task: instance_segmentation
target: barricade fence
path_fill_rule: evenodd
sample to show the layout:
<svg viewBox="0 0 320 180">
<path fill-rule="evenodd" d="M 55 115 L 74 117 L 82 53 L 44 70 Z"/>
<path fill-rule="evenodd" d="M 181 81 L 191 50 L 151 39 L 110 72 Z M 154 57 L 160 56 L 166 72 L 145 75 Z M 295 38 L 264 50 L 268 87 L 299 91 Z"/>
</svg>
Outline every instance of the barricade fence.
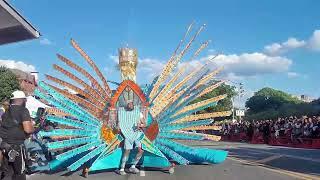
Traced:
<svg viewBox="0 0 320 180">
<path fill-rule="evenodd" d="M 312 139 L 314 138 L 294 138 L 290 136 L 274 137 L 276 136 L 265 136 L 264 137 L 262 133 L 254 133 L 252 137 L 251 138 L 245 133 L 239 133 L 235 134 L 232 134 L 222 135 L 221 141 L 238 142 L 247 142 L 253 144 L 266 144 L 274 146 L 282 146 L 300 148 L 316 149 L 320 149 L 320 138 Z"/>
</svg>

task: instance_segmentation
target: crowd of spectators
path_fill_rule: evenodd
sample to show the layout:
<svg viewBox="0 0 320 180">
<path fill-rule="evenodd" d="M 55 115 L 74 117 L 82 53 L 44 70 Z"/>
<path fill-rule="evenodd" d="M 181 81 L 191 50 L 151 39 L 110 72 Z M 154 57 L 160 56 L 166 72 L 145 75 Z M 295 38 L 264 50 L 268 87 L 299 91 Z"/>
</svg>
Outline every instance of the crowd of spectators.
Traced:
<svg viewBox="0 0 320 180">
<path fill-rule="evenodd" d="M 287 138 L 291 140 L 291 142 L 296 143 L 302 142 L 302 139 L 313 139 L 320 138 L 320 116 L 306 117 L 308 116 L 298 117 L 293 116 L 286 118 L 279 118 L 275 120 L 254 120 L 250 122 L 248 121 L 235 122 L 225 123 L 222 126 L 221 133 L 225 136 L 229 136 L 241 134 L 246 134 L 248 141 L 252 140 L 253 136 L 259 135 L 263 137 L 265 143 L 269 142 L 270 138 Z"/>
</svg>

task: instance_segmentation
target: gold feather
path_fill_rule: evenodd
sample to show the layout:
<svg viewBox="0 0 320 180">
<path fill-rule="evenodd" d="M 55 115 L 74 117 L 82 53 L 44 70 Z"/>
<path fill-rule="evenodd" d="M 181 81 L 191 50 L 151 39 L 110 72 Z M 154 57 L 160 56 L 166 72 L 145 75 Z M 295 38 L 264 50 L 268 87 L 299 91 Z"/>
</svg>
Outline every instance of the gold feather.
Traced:
<svg viewBox="0 0 320 180">
<path fill-rule="evenodd" d="M 199 87 L 199 86 L 204 84 L 209 80 L 211 79 L 217 74 L 224 69 L 223 68 L 222 66 L 221 68 L 219 68 L 216 70 L 203 77 L 195 87 L 195 88 Z"/>
<path fill-rule="evenodd" d="M 164 97 L 162 96 L 166 95 L 169 90 L 173 84 L 178 78 L 178 77 L 182 75 L 185 70 L 187 66 L 187 64 L 184 65 L 184 66 L 180 68 L 178 72 L 176 72 L 174 76 L 171 79 L 166 85 L 156 98 L 155 98 L 153 102 L 155 107 L 157 108 L 157 105 L 159 105 L 159 102 L 162 102 Z M 200 47 L 194 54 L 189 61 L 193 60 L 193 59 L 199 55 L 201 51 L 207 47 L 209 43 L 209 41 L 205 41 Z M 188 81 L 189 79 L 185 80 Z M 180 88 L 179 85 L 178 88 Z M 173 90 L 175 90 L 174 88 Z"/>
<path fill-rule="evenodd" d="M 85 100 L 80 97 L 70 93 L 68 91 L 64 90 L 61 89 L 52 85 L 48 84 L 50 86 L 59 93 L 73 101 L 84 106 L 87 111 L 96 117 L 99 118 L 100 115 L 103 110 L 101 108 L 97 107 Z"/>
<path fill-rule="evenodd" d="M 173 84 L 179 77 L 180 76 L 182 75 L 186 68 L 186 66 L 183 66 L 171 79 L 160 92 L 158 96 L 154 99 L 154 101 L 155 105 L 154 103 L 155 107 L 157 103 L 158 105 L 158 102 L 162 100 L 165 95 L 166 95 L 168 91 L 172 86 Z"/>
<path fill-rule="evenodd" d="M 69 116 L 70 116 L 70 115 L 59 109 L 50 107 L 51 108 L 46 108 L 46 112 L 49 114 L 62 117 Z"/>
<path fill-rule="evenodd" d="M 94 97 L 93 96 L 93 95 L 88 93 L 77 87 L 71 84 L 59 79 L 49 75 L 46 75 L 46 78 L 49 80 L 61 85 L 62 86 L 70 89 L 77 92 L 78 93 L 86 98 L 91 102 L 97 106 L 99 107 L 103 107 L 105 105 L 99 101 Z"/>
<path fill-rule="evenodd" d="M 191 127 L 183 129 L 184 131 L 191 130 L 191 131 L 196 130 L 220 130 L 223 128 L 220 126 L 194 126 L 196 127 Z"/>
<path fill-rule="evenodd" d="M 186 134 L 195 135 L 199 135 L 206 139 L 214 141 L 218 141 L 222 138 L 220 136 L 212 135 L 208 134 L 198 133 L 191 132 L 179 130 L 176 130 L 171 132 L 178 133 Z"/>
<path fill-rule="evenodd" d="M 91 86 L 87 84 L 82 80 L 73 74 L 69 72 L 61 67 L 55 64 L 52 66 L 58 71 L 59 71 L 65 75 L 79 84 L 84 88 L 89 91 L 91 95 L 92 95 L 98 100 L 103 102 L 104 100 L 96 91 L 96 90 L 91 87 Z"/>
<path fill-rule="evenodd" d="M 95 78 L 90 75 L 87 71 L 76 64 L 72 62 L 72 61 L 65 57 L 59 54 L 57 54 L 57 56 L 58 58 L 69 66 L 76 70 L 88 78 L 94 87 L 96 87 L 101 96 L 104 97 L 105 100 L 109 100 L 109 96 L 108 95 L 100 85 L 95 79 Z"/>
<path fill-rule="evenodd" d="M 218 96 L 205 100 L 201 101 L 197 103 L 192 104 L 185 107 L 172 116 L 173 117 L 174 117 L 182 113 L 192 110 L 199 108 L 203 106 L 205 106 L 211 103 L 216 102 L 227 97 L 226 93 L 225 95 L 222 95 Z"/>
<path fill-rule="evenodd" d="M 225 83 L 225 81 L 221 81 L 219 82 L 214 84 L 208 87 L 201 92 L 197 97 L 202 97 L 202 96 L 207 94 L 207 93 L 211 92 L 218 87 L 224 83 Z"/>
<path fill-rule="evenodd" d="M 202 114 L 190 115 L 179 119 L 171 123 L 182 123 L 187 122 L 194 121 L 202 119 L 206 119 L 218 117 L 224 117 L 229 116 L 233 113 L 230 111 L 224 111 L 220 112 L 204 113 Z"/>
<path fill-rule="evenodd" d="M 206 137 L 206 139 L 214 141 L 220 141 L 221 140 L 221 136 L 214 135 L 210 135 L 208 134 L 204 137 Z"/>
<path fill-rule="evenodd" d="M 203 30 L 204 26 L 203 24 L 197 32 L 188 43 L 186 46 L 178 56 L 177 58 L 176 55 L 176 50 L 175 52 L 168 62 L 165 66 L 163 70 L 155 84 L 149 96 L 149 99 L 153 100 L 159 88 L 168 77 L 169 75 L 180 60 L 190 47 L 192 43 L 193 43 L 195 39 L 200 33 Z M 187 32 L 188 33 L 190 29 L 190 27 Z M 179 46 L 180 48 L 180 45 L 183 43 L 180 43 Z M 184 39 L 186 37 L 185 35 Z"/>
<path fill-rule="evenodd" d="M 109 87 L 107 82 L 105 78 L 97 66 L 94 62 L 81 48 L 78 44 L 79 43 L 75 42 L 72 38 L 71 41 L 71 43 L 74 48 L 81 54 L 94 70 L 101 80 L 102 81 L 106 91 L 110 98 L 112 93 L 110 88 L 111 87 Z"/>
</svg>

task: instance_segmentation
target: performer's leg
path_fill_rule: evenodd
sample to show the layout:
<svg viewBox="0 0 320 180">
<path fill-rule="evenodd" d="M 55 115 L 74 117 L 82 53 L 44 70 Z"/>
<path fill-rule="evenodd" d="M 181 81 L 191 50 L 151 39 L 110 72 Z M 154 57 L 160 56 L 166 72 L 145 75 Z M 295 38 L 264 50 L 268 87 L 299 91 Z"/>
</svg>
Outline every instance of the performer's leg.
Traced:
<svg viewBox="0 0 320 180">
<path fill-rule="evenodd" d="M 89 173 L 89 169 L 86 165 L 83 169 L 82 174 L 83 177 L 86 178 L 88 177 Z"/>
<path fill-rule="evenodd" d="M 26 167 L 25 163 L 26 155 L 25 147 L 23 146 L 19 146 L 21 147 L 15 147 L 18 149 L 14 149 L 19 152 L 19 154 L 12 163 L 14 173 L 12 177 L 12 180 L 26 180 L 25 167 Z"/>
<path fill-rule="evenodd" d="M 120 168 L 123 169 L 125 168 L 126 162 L 128 161 L 129 153 L 130 155 L 130 150 L 125 150 L 125 151 L 122 157 L 121 166 Z"/>
<path fill-rule="evenodd" d="M 141 158 L 143 154 L 144 151 L 143 151 L 141 147 L 141 143 L 138 141 L 136 141 L 135 144 L 138 150 L 138 152 L 132 165 L 129 170 L 131 171 L 129 172 L 138 173 L 139 171 L 136 167 L 136 166 Z"/>
<path fill-rule="evenodd" d="M 127 162 L 129 157 L 130 151 L 133 147 L 133 143 L 132 143 L 129 141 L 125 139 L 124 146 L 125 151 L 124 152 L 121 160 L 120 171 L 119 173 L 122 175 L 125 175 L 126 174 L 124 170 L 125 168 L 126 162 Z"/>
<path fill-rule="evenodd" d="M 138 152 L 133 163 L 132 167 L 135 167 L 138 163 L 142 156 L 144 151 L 143 151 L 141 147 L 138 147 Z"/>
</svg>

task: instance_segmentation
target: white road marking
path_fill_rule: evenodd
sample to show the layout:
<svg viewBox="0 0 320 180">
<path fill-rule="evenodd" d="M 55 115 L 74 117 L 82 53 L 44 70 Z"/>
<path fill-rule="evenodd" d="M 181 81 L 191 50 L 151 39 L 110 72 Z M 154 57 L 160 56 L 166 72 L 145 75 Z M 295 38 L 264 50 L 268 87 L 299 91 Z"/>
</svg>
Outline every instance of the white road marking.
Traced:
<svg viewBox="0 0 320 180">
<path fill-rule="evenodd" d="M 228 157 L 228 159 L 239 162 L 251 165 L 253 165 L 257 167 L 261 168 L 274 172 L 281 174 L 283 174 L 296 178 L 306 180 L 320 180 L 320 177 L 318 176 L 309 175 L 295 172 L 281 169 L 273 167 L 263 164 L 249 161 L 236 158 L 232 157 Z"/>
<path fill-rule="evenodd" d="M 309 161 L 316 162 L 320 163 L 320 159 L 310 158 L 298 156 L 285 154 L 281 153 L 275 153 L 262 150 L 258 150 L 246 149 L 246 151 L 256 152 L 268 154 L 281 156 L 286 157 L 297 159 L 305 160 Z"/>
</svg>

